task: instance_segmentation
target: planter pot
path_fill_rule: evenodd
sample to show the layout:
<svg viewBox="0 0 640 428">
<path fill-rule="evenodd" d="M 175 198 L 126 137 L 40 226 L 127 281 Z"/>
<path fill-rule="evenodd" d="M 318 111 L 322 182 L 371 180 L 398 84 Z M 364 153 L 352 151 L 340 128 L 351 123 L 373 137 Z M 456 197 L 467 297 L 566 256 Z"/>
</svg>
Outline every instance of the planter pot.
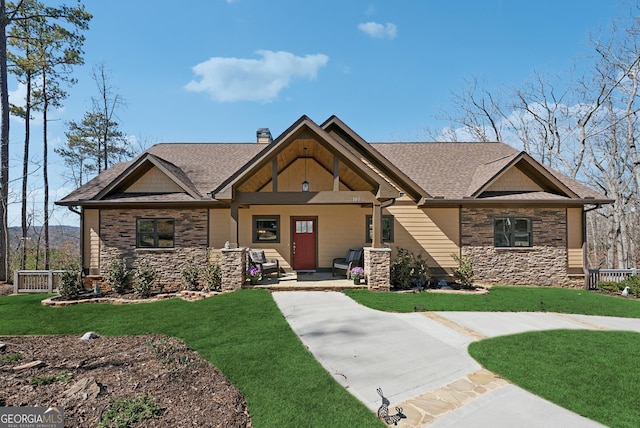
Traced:
<svg viewBox="0 0 640 428">
<path fill-rule="evenodd" d="M 354 285 L 360 285 L 361 283 L 361 278 L 354 278 L 353 281 Z"/>
<path fill-rule="evenodd" d="M 252 285 L 256 285 L 258 283 L 258 279 L 256 278 L 250 278 L 250 284 Z"/>
</svg>

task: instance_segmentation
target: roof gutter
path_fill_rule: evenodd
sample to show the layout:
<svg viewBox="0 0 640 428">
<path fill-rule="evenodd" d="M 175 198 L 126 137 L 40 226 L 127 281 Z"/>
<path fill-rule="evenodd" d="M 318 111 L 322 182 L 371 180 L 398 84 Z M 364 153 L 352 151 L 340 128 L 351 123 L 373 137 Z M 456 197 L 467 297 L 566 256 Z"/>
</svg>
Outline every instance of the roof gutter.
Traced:
<svg viewBox="0 0 640 428">
<path fill-rule="evenodd" d="M 77 214 L 81 216 L 83 214 L 78 210 L 77 210 L 76 206 L 73 206 L 69 205 L 68 207 L 69 211 L 70 211 Z"/>
</svg>

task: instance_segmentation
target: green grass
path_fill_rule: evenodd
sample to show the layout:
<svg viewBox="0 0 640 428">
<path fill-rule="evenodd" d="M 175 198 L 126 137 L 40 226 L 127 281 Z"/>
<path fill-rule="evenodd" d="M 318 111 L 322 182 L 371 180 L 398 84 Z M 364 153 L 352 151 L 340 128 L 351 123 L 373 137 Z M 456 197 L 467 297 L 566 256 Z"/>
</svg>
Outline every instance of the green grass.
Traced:
<svg viewBox="0 0 640 428">
<path fill-rule="evenodd" d="M 95 331 L 102 335 L 165 334 L 179 338 L 220 369 L 240 390 L 246 397 L 254 427 L 360 427 L 383 426 L 372 412 L 340 386 L 322 367 L 304 347 L 287 323 L 269 293 L 263 290 L 243 290 L 196 302 L 186 302 L 178 299 L 134 305 L 89 304 L 55 308 L 40 306 L 42 295 L 27 295 L 0 297 L 0 335 L 81 334 L 88 331 Z"/>
<path fill-rule="evenodd" d="M 640 359 L 640 334 L 631 332 L 610 331 L 557 330 L 541 332 L 534 332 L 488 339 L 470 344 L 469 353 L 485 367 L 529 391 L 577 413 L 611 427 L 640 427 L 640 408 L 638 404 L 638 386 L 640 382 L 640 371 L 637 364 Z"/>
<path fill-rule="evenodd" d="M 419 293 L 371 292 L 367 290 L 345 290 L 345 294 L 361 304 L 374 309 L 392 312 L 413 312 L 416 307 L 421 311 L 471 311 L 494 312 L 498 311 L 533 312 L 540 311 L 596 315 L 616 316 L 634 318 L 640 318 L 640 300 L 619 298 L 581 290 L 554 288 L 524 287 L 509 287 L 497 286 L 491 288 L 489 294 L 483 295 L 469 295 L 434 293 Z"/>
</svg>

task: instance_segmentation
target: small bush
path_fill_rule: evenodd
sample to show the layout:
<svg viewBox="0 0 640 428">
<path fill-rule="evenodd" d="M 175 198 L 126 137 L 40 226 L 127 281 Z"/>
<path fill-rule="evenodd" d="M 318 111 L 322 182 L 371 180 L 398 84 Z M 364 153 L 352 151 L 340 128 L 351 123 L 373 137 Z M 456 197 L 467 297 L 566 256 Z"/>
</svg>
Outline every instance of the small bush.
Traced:
<svg viewBox="0 0 640 428">
<path fill-rule="evenodd" d="M 629 288 L 629 293 L 632 294 L 637 297 L 640 297 L 640 275 L 633 275 L 628 277 L 623 281 L 622 282 L 623 288 L 626 286 L 630 287 Z"/>
<path fill-rule="evenodd" d="M 156 270 L 151 266 L 147 260 L 142 259 L 138 261 L 138 265 L 133 274 L 134 290 L 137 294 L 143 297 L 149 297 L 151 294 L 151 287 L 157 275 Z"/>
<path fill-rule="evenodd" d="M 24 355 L 21 353 L 18 352 L 14 353 L 4 354 L 0 356 L 0 366 L 14 362 L 24 359 Z"/>
<path fill-rule="evenodd" d="M 127 266 L 125 258 L 116 258 L 111 261 L 105 274 L 105 280 L 112 290 L 113 290 L 117 293 L 122 294 L 128 290 L 129 286 L 129 280 L 130 272 Z"/>
<path fill-rule="evenodd" d="M 218 255 L 214 261 L 214 262 L 208 264 L 204 272 L 205 284 L 205 291 L 221 291 L 222 274 L 222 270 L 220 264 L 220 258 Z"/>
<path fill-rule="evenodd" d="M 199 286 L 200 269 L 199 269 L 193 260 L 188 260 L 184 265 L 180 273 L 184 289 L 187 290 L 197 290 Z"/>
<path fill-rule="evenodd" d="M 60 372 L 54 375 L 44 375 L 35 377 L 30 379 L 29 383 L 33 385 L 46 385 L 51 384 L 55 382 L 68 383 L 72 379 L 73 375 L 72 373 L 64 372 Z"/>
<path fill-rule="evenodd" d="M 81 288 L 81 284 L 79 274 L 79 267 L 76 265 L 70 265 L 62 272 L 60 277 L 59 292 L 60 296 L 66 299 L 73 299 L 78 295 Z"/>
<path fill-rule="evenodd" d="M 617 293 L 622 291 L 623 287 L 621 287 L 621 282 L 609 281 L 600 281 L 598 282 L 597 283 L 597 287 L 601 292 L 608 293 Z"/>
<path fill-rule="evenodd" d="M 408 289 L 414 286 L 423 286 L 430 278 L 430 271 L 425 260 L 419 254 L 417 257 L 411 252 L 403 248 L 398 248 L 396 257 L 391 263 L 391 269 L 390 278 L 392 287 L 398 289 Z"/>
<path fill-rule="evenodd" d="M 475 275 L 473 268 L 473 257 L 469 256 L 465 256 L 461 257 L 454 253 L 450 255 L 458 264 L 458 266 L 454 272 L 454 276 L 459 284 L 464 288 L 473 288 L 473 283 Z"/>
<path fill-rule="evenodd" d="M 162 411 L 159 405 L 155 402 L 153 398 L 147 395 L 140 395 L 133 398 L 122 398 L 110 404 L 102 415 L 98 428 L 113 428 L 111 427 L 124 428 L 128 427 L 133 424 L 158 417 Z"/>
</svg>

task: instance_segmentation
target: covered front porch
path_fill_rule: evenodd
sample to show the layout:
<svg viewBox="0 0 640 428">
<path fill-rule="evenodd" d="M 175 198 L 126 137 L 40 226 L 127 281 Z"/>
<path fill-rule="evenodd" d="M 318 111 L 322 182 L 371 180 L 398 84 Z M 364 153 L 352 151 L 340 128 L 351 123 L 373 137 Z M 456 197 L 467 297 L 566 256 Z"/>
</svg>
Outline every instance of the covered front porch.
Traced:
<svg viewBox="0 0 640 428">
<path fill-rule="evenodd" d="M 337 276 L 333 276 L 331 271 L 305 272 L 294 272 L 281 273 L 280 277 L 270 276 L 266 276 L 255 285 L 246 284 L 241 288 L 254 289 L 266 289 L 276 291 L 341 291 L 347 289 L 366 289 L 367 285 L 363 282 L 357 286 L 352 279 L 347 279 L 345 275 Z"/>
</svg>

